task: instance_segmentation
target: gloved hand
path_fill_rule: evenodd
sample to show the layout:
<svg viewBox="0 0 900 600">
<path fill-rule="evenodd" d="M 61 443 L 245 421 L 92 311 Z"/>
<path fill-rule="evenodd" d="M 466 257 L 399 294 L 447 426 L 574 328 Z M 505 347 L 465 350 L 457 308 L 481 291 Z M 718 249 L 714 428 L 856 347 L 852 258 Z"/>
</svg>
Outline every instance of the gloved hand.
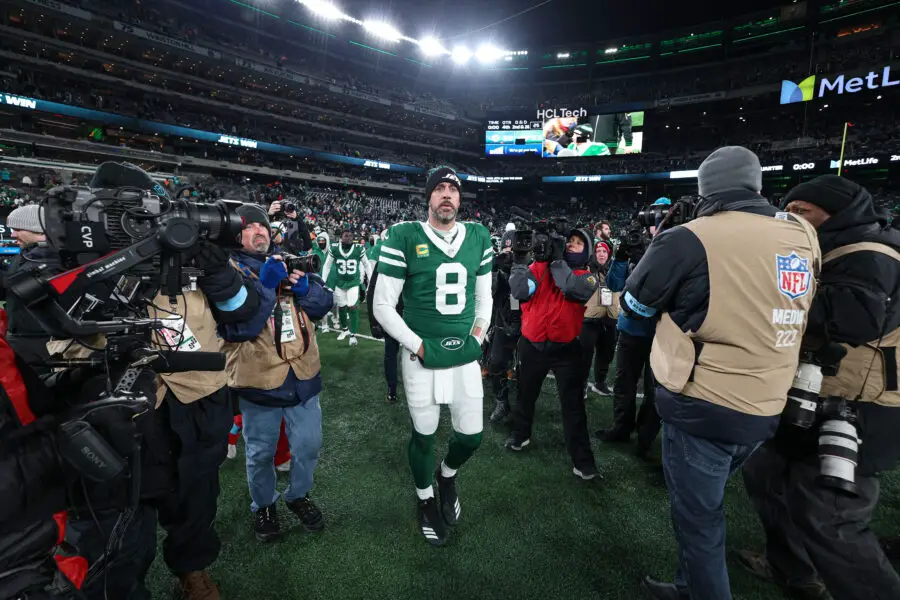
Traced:
<svg viewBox="0 0 900 600">
<path fill-rule="evenodd" d="M 557 260 L 565 260 L 565 246 L 566 242 L 565 238 L 557 234 L 553 234 L 550 239 L 551 249 L 551 255 L 550 262 Z"/>
<path fill-rule="evenodd" d="M 441 339 L 423 339 L 424 355 L 422 362 L 425 367 L 431 369 L 448 368 L 470 363 L 479 359 L 482 353 L 481 345 L 475 337 L 468 334 L 464 340 L 454 337 L 449 337 Z"/>
<path fill-rule="evenodd" d="M 260 270 L 259 279 L 263 286 L 269 289 L 276 289 L 281 282 L 288 277 L 288 273 L 286 267 L 282 261 L 277 260 L 273 257 L 269 257 Z"/>
<path fill-rule="evenodd" d="M 630 257 L 629 249 L 624 243 L 620 242 L 616 250 L 614 257 L 615 260 L 623 262 L 627 262 Z"/>
<path fill-rule="evenodd" d="M 207 242 L 202 242 L 200 251 L 195 257 L 195 265 L 204 271 L 204 276 L 209 276 L 229 267 L 228 263 L 230 258 L 230 253 L 225 249 L 217 245 Z"/>
<path fill-rule="evenodd" d="M 304 276 L 299 278 L 296 283 L 294 283 L 290 289 L 291 291 L 299 296 L 306 296 L 309 291 L 309 279 L 308 275 L 304 274 Z"/>
</svg>

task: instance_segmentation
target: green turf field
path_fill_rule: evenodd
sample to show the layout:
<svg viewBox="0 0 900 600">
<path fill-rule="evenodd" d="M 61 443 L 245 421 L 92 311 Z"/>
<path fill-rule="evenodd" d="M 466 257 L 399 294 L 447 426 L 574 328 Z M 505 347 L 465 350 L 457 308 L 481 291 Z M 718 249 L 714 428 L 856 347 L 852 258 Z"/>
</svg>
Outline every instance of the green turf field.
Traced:
<svg viewBox="0 0 900 600">
<path fill-rule="evenodd" d="M 325 514 L 328 526 L 319 534 L 304 533 L 282 502 L 278 507 L 281 524 L 291 528 L 279 542 L 261 546 L 253 536 L 242 454 L 223 465 L 218 527 L 224 550 L 210 572 L 227 600 L 353 600 L 358 599 L 539 600 L 645 599 L 639 580 L 645 573 L 669 579 L 675 572 L 675 549 L 662 473 L 633 458 L 630 447 L 593 445 L 604 481 L 584 482 L 574 478 L 564 446 L 558 406 L 552 380 L 545 384 L 531 447 L 518 455 L 503 448 L 507 430 L 486 426 L 483 447 L 460 471 L 458 487 L 463 508 L 461 521 L 444 548 L 431 548 L 417 531 L 412 483 L 406 460 L 409 420 L 404 404 L 385 405 L 381 343 L 363 339 L 352 349 L 331 334 L 319 335 L 325 388 L 321 396 L 324 424 L 324 445 L 312 495 Z M 729 484 L 726 500 L 729 549 L 760 548 L 763 535 L 737 476 Z M 881 505 L 874 528 L 881 534 L 900 534 L 900 477 L 885 478 Z M 783 597 L 777 589 L 753 578 L 736 566 L 731 569 L 733 595 L 740 600 L 773 600 Z M 149 579 L 156 598 L 174 598 L 174 580 L 167 572 L 159 554 Z M 590 395 L 588 413 L 592 430 L 611 423 L 611 399 Z M 444 418 L 437 437 L 441 457 L 446 450 L 450 419 Z M 485 415 L 494 405 L 487 388 Z M 368 334 L 365 316 L 360 327 Z"/>
</svg>

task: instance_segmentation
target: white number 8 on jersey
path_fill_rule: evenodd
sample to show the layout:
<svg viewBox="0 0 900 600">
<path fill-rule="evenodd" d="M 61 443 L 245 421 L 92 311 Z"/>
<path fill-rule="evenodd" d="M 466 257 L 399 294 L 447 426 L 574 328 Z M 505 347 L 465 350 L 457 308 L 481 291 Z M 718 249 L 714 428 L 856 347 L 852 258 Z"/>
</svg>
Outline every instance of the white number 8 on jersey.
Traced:
<svg viewBox="0 0 900 600">
<path fill-rule="evenodd" d="M 442 314 L 449 315 L 457 315 L 462 313 L 466 305 L 466 295 L 467 273 L 465 267 L 459 263 L 442 263 L 436 271 L 436 310 Z M 448 282 L 449 274 L 456 274 L 457 281 L 453 283 Z M 455 296 L 455 302 L 451 304 L 448 303 L 448 296 Z"/>
</svg>

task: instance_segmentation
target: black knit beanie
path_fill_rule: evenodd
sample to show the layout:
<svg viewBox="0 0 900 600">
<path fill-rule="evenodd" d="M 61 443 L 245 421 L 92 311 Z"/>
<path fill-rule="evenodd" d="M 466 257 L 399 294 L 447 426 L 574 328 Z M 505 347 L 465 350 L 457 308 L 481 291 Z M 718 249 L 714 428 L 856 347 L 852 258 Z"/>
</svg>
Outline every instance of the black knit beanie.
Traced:
<svg viewBox="0 0 900 600">
<path fill-rule="evenodd" d="M 245 203 L 236 209 L 237 214 L 243 218 L 245 228 L 249 223 L 259 223 L 268 229 L 271 226 L 266 211 L 259 205 L 249 203 Z"/>
<path fill-rule="evenodd" d="M 431 170 L 428 175 L 425 188 L 425 196 L 426 202 L 430 202 L 430 198 L 433 191 L 440 183 L 445 182 L 455 186 L 460 193 L 462 192 L 460 179 L 455 171 L 451 167 L 442 166 Z"/>
<path fill-rule="evenodd" d="M 850 180 L 837 175 L 829 175 L 821 176 L 792 188 L 782 200 L 785 207 L 793 200 L 805 201 L 821 208 L 830 215 L 835 215 L 852 203 L 862 189 L 861 186 Z"/>
</svg>

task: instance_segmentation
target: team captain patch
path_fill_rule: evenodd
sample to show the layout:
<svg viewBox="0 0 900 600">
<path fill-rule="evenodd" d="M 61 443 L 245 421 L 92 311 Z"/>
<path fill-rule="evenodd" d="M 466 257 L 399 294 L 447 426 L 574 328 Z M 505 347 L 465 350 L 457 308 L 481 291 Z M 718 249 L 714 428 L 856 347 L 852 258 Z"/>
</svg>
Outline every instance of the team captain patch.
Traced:
<svg viewBox="0 0 900 600">
<path fill-rule="evenodd" d="M 417 257 L 429 257 L 429 248 L 427 244 L 420 244 L 415 247 Z"/>
<path fill-rule="evenodd" d="M 808 265 L 809 259 L 802 258 L 795 253 L 797 252 L 792 252 L 789 256 L 784 256 L 776 254 L 778 287 L 780 292 L 793 300 L 803 296 L 809 291 L 810 286 L 811 274 Z"/>
</svg>

